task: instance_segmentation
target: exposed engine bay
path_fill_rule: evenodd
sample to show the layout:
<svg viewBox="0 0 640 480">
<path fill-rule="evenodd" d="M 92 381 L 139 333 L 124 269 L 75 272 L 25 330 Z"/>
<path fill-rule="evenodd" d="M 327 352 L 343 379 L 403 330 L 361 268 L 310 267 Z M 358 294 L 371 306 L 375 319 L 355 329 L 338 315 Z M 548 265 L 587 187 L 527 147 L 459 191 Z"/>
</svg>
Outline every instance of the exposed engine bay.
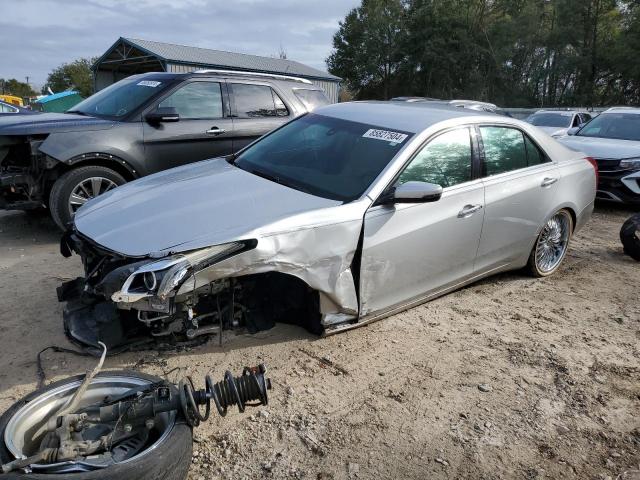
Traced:
<svg viewBox="0 0 640 480">
<path fill-rule="evenodd" d="M 61 239 L 61 254 L 69 257 L 72 251 L 81 256 L 86 276 L 62 284 L 58 289 L 58 300 L 67 303 L 64 311 L 65 331 L 73 341 L 87 347 L 95 347 L 102 341 L 113 352 L 149 343 L 190 344 L 205 340 L 207 335 L 220 334 L 224 330 L 245 330 L 251 333 L 271 328 L 278 322 L 297 324 L 316 334 L 323 333 L 320 319 L 318 294 L 296 277 L 277 272 L 223 278 L 202 284 L 196 282 L 195 270 L 201 271 L 215 262 L 253 248 L 256 242 L 238 242 L 156 259 L 126 257 L 107 251 L 75 232 L 69 232 Z"/>
</svg>

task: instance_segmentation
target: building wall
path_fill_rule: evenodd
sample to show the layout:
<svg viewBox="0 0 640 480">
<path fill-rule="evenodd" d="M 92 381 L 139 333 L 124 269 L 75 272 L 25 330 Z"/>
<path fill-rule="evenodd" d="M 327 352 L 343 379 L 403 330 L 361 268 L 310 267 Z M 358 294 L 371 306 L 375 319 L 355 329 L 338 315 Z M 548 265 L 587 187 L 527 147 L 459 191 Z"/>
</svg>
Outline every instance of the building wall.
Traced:
<svg viewBox="0 0 640 480">
<path fill-rule="evenodd" d="M 339 82 L 335 82 L 327 80 L 322 80 L 310 79 L 314 85 L 322 88 L 331 103 L 338 103 L 339 86 Z M 196 70 L 206 68 L 202 66 L 178 64 L 172 64 L 170 63 L 166 65 L 169 72 L 180 73 L 187 73 Z M 305 78 L 304 76 L 299 78 Z"/>
<path fill-rule="evenodd" d="M 96 92 L 118 81 L 130 76 L 130 74 L 124 73 L 120 73 L 109 70 L 97 70 L 94 74 L 94 89 Z"/>
</svg>

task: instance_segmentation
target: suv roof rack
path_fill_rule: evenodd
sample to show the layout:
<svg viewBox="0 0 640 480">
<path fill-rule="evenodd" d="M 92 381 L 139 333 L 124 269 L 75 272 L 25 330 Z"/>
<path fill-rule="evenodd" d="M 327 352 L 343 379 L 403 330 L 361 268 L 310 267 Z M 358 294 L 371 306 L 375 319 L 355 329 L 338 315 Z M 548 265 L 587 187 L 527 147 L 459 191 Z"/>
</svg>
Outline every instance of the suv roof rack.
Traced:
<svg viewBox="0 0 640 480">
<path fill-rule="evenodd" d="M 202 70 L 197 70 L 191 73 L 212 73 L 228 75 L 245 76 L 253 76 L 265 78 L 270 78 L 282 80 L 287 80 L 294 81 L 307 84 L 311 84 L 313 83 L 309 80 L 297 77 L 284 75 L 265 73 L 245 71 L 226 70 L 218 69 L 200 69 Z"/>
</svg>

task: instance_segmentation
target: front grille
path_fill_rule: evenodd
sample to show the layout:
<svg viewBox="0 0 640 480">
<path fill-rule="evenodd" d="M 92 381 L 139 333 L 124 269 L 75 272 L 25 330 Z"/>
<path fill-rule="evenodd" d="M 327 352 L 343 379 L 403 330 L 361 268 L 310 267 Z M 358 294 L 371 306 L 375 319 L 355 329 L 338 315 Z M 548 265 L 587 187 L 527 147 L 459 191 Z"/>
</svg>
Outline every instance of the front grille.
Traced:
<svg viewBox="0 0 640 480">
<path fill-rule="evenodd" d="M 598 159 L 597 157 L 596 161 L 598 166 L 598 170 L 601 172 L 614 171 L 618 170 L 618 168 L 620 161 L 619 159 Z"/>
<path fill-rule="evenodd" d="M 613 170 L 617 170 L 616 166 L 620 165 L 620 160 L 616 159 L 596 158 L 596 162 L 598 165 L 598 170 L 602 171 Z"/>
</svg>

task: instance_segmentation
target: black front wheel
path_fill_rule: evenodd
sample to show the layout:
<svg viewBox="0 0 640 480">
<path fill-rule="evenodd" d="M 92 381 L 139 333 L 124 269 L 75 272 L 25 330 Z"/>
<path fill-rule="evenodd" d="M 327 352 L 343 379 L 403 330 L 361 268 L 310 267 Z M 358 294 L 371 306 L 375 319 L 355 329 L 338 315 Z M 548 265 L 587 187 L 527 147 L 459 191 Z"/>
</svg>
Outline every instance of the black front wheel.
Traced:
<svg viewBox="0 0 640 480">
<path fill-rule="evenodd" d="M 4 479 L 25 480 L 51 480 L 55 479 L 78 480 L 100 480 L 107 479 L 130 480 L 150 480 L 154 479 L 179 480 L 186 478 L 192 455 L 192 430 L 173 412 L 165 412 L 157 415 L 150 426 L 133 426 L 130 439 L 113 446 L 109 451 L 105 451 L 73 461 L 63 462 L 56 464 L 33 464 L 28 471 L 14 471 L 0 477 Z M 6 464 L 22 457 L 29 457 L 38 446 L 29 444 L 30 435 L 51 411 L 55 411 L 69 399 L 85 377 L 81 375 L 55 382 L 42 389 L 34 392 L 12 405 L 0 418 L 0 463 Z M 115 397 L 134 388 L 158 382 L 160 378 L 132 371 L 108 371 L 97 374 L 84 394 L 81 406 L 89 405 L 108 396 Z M 100 435 L 100 430 L 96 427 L 86 434 Z"/>
<path fill-rule="evenodd" d="M 120 174 L 110 168 L 99 166 L 84 166 L 72 170 L 59 177 L 54 184 L 49 197 L 49 206 L 53 220 L 61 229 L 65 229 L 78 209 L 89 200 L 107 192 L 127 182 Z"/>
</svg>

